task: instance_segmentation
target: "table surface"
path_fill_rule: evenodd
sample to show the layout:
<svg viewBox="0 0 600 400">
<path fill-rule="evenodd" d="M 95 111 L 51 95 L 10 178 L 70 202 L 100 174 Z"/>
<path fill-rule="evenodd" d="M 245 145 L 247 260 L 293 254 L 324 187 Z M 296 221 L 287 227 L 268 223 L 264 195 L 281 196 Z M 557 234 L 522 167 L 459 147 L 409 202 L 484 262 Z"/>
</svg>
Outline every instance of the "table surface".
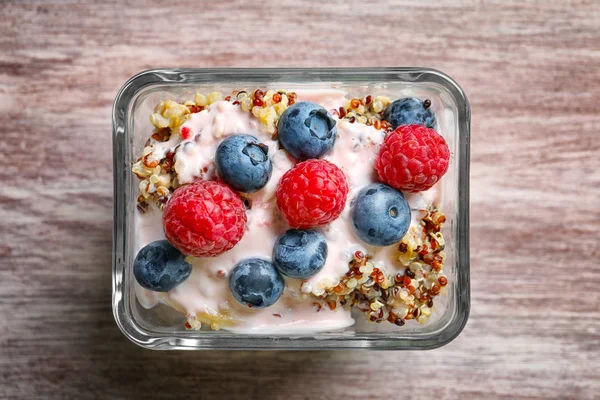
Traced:
<svg viewBox="0 0 600 400">
<path fill-rule="evenodd" d="M 71 1 L 0 2 L 0 152 L 2 157 L 0 203 L 0 392 L 1 398 L 119 398 L 192 396 L 202 398 L 363 399 L 422 395 L 426 398 L 558 398 L 591 399 L 600 397 L 600 248 L 600 5 L 597 1 L 481 2 L 445 1 L 435 5 L 406 1 L 387 1 L 375 6 L 365 2 L 282 1 L 160 2 L 82 4 Z M 427 66 L 447 72 L 465 89 L 472 107 L 471 178 L 471 250 L 472 312 L 465 330 L 454 342 L 438 350 L 423 352 L 164 352 L 146 351 L 129 342 L 114 325 L 111 307 L 112 162 L 111 105 L 118 90 L 129 77 L 143 69 L 161 67 L 266 66 Z"/>
</svg>

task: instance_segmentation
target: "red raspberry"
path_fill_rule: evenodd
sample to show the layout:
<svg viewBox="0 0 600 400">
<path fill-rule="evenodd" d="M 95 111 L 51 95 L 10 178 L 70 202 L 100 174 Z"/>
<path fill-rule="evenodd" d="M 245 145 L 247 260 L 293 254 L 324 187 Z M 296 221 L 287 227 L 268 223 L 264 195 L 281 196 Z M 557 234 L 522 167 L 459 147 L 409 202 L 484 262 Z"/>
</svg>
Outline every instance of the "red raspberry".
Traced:
<svg viewBox="0 0 600 400">
<path fill-rule="evenodd" d="M 387 136 L 379 151 L 375 166 L 381 181 L 395 188 L 411 192 L 425 191 L 430 188 L 445 174 L 448 169 L 450 154 L 446 140 L 434 130 L 421 125 L 405 125 L 399 127 Z"/>
<path fill-rule="evenodd" d="M 348 190 L 348 185 L 343 172 L 335 165 L 325 160 L 310 159 L 298 164 L 284 174 L 279 183 L 276 193 L 277 205 L 290 225 L 295 228 L 308 228 L 326 224 L 338 218 L 345 206 Z"/>
<path fill-rule="evenodd" d="M 177 189 L 166 204 L 163 214 L 163 227 L 167 240 L 184 254 L 199 257 L 214 257 L 231 249 L 239 242 L 244 233 L 247 219 L 245 207 L 239 196 L 226 185 L 220 182 L 199 180 Z"/>
</svg>

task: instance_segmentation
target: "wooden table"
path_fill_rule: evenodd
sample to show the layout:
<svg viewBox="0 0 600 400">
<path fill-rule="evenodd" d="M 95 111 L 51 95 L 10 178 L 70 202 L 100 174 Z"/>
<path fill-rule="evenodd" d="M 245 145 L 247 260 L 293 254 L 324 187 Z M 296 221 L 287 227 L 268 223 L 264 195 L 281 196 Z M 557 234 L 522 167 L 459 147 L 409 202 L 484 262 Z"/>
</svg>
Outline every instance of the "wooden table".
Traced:
<svg viewBox="0 0 600 400">
<path fill-rule="evenodd" d="M 145 2 L 119 5 L 108 0 L 94 5 L 56 1 L 0 2 L 0 151 L 2 156 L 0 206 L 0 398 L 227 398 L 292 399 L 451 398 L 471 399 L 558 398 L 587 399 L 600 398 L 600 4 L 596 1 L 507 2 L 503 5 L 455 1 L 418 5 L 405 1 L 368 5 L 364 3 L 286 0 L 267 2 Z M 399 66 L 429 66 L 449 73 L 465 89 L 472 106 L 471 236 L 472 318 L 461 336 L 443 349 L 426 352 L 152 352 L 134 346 L 118 331 L 111 312 L 112 167 L 111 104 L 119 88 L 132 74 L 152 67 L 265 66 Z"/>
</svg>

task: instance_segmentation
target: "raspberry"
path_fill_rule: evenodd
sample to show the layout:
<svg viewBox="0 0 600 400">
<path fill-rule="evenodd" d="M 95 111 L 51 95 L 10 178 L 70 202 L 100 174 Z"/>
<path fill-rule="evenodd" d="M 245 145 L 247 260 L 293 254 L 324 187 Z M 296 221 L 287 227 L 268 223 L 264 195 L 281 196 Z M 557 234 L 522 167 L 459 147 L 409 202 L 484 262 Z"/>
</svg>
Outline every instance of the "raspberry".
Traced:
<svg viewBox="0 0 600 400">
<path fill-rule="evenodd" d="M 382 182 L 386 183 L 394 188 L 412 192 L 424 191 L 432 187 L 447 172 L 450 154 L 446 140 L 434 130 L 421 125 L 405 125 L 399 127 L 387 136 L 381 147 L 375 163 L 375 167 Z"/>
<path fill-rule="evenodd" d="M 199 257 L 214 257 L 231 249 L 239 242 L 244 233 L 247 219 L 245 207 L 240 197 L 227 186 L 220 182 L 199 180 L 177 189 L 166 204 L 163 214 L 163 227 L 167 240 L 184 254 Z"/>
<path fill-rule="evenodd" d="M 326 224 L 338 218 L 345 206 L 348 190 L 348 184 L 342 171 L 336 165 L 324 160 L 310 159 L 298 164 L 284 174 L 280 181 L 276 192 L 277 206 L 291 226 L 295 228 L 308 228 Z"/>
</svg>

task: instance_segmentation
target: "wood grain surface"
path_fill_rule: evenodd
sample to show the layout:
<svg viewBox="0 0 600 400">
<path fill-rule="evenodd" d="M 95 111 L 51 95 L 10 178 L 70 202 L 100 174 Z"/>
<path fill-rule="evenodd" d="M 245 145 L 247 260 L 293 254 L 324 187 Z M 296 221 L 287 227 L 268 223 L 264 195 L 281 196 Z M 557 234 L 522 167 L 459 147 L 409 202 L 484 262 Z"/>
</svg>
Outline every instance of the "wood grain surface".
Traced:
<svg viewBox="0 0 600 400">
<path fill-rule="evenodd" d="M 71 398 L 336 399 L 416 398 L 507 399 L 600 399 L 600 3 L 596 1 L 422 2 L 278 1 L 148 2 L 0 1 L 0 182 L 0 398 Z M 472 103 L 471 244 L 472 309 L 470 321 L 461 336 L 444 348 L 426 352 L 153 352 L 136 347 L 119 332 L 111 312 L 112 173 L 111 104 L 119 88 L 132 75 L 149 67 L 424 66 L 440 69 L 458 80 Z"/>
</svg>

